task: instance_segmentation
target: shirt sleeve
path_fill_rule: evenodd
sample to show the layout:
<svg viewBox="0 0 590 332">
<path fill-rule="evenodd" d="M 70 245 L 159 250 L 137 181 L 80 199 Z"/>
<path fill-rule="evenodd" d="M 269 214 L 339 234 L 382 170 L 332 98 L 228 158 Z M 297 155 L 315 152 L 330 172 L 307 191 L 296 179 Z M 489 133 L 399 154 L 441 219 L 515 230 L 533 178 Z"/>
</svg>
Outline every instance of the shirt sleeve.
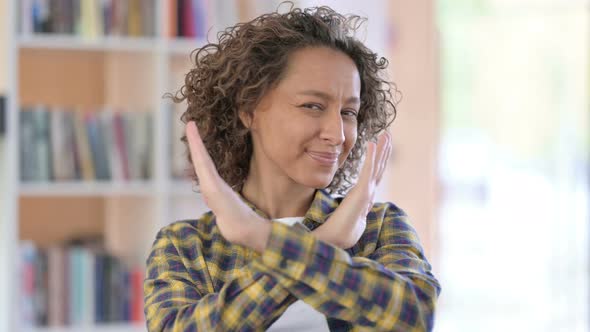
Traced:
<svg viewBox="0 0 590 332">
<path fill-rule="evenodd" d="M 298 300 L 280 285 L 273 276 L 252 270 L 249 265 L 241 267 L 243 273 L 223 285 L 219 292 L 206 292 L 195 283 L 194 274 L 209 273 L 204 270 L 198 271 L 188 268 L 183 262 L 184 258 L 180 256 L 178 247 L 182 242 L 175 241 L 164 231 L 159 232 L 147 261 L 146 278 L 144 282 L 144 306 L 148 331 L 262 331 L 284 312 L 288 306 Z M 205 262 L 200 250 L 200 242 L 197 241 L 197 249 L 201 263 Z"/>
<path fill-rule="evenodd" d="M 425 258 L 416 233 L 406 220 L 406 215 L 397 208 L 389 208 L 387 203 L 382 226 L 379 232 L 376 249 L 367 257 L 351 257 L 346 251 L 318 239 L 314 235 L 274 221 L 267 247 L 260 257 L 253 261 L 253 266 L 273 276 L 287 289 L 298 298 L 309 304 L 327 316 L 349 322 L 354 325 L 380 331 L 431 331 L 433 327 L 435 304 L 441 289 L 438 282 L 431 272 L 431 267 Z"/>
</svg>

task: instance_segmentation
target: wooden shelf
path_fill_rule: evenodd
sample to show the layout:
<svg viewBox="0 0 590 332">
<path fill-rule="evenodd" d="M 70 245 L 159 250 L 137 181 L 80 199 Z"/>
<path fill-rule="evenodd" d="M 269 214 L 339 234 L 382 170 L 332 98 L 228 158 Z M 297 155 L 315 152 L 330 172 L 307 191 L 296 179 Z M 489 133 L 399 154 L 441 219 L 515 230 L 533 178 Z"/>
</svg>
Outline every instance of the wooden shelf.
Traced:
<svg viewBox="0 0 590 332">
<path fill-rule="evenodd" d="M 34 183 L 21 183 L 19 187 L 20 191 L 20 196 L 32 197 L 37 196 L 109 196 L 113 195 L 140 196 L 147 196 L 152 195 L 155 191 L 155 186 L 153 181 L 124 181 L 112 182 L 108 181 L 102 182 L 99 181 L 93 182 L 73 181 L 71 182 L 56 182 Z"/>
<path fill-rule="evenodd" d="M 104 238 L 104 246 L 110 253 L 127 258 L 146 258 L 158 230 L 172 221 L 196 217 L 208 210 L 196 188 L 189 180 L 178 180 L 170 178 L 170 156 L 171 122 L 168 106 L 161 96 L 182 86 L 186 72 L 191 68 L 190 53 L 208 42 L 203 38 L 174 38 L 166 36 L 169 25 L 168 7 L 164 1 L 155 1 L 153 29 L 155 36 L 101 36 L 93 38 L 67 34 L 19 32 L 32 30 L 21 26 L 22 14 L 19 10 L 23 3 L 12 0 L 0 3 L 0 12 L 7 20 L 0 20 L 7 32 L 8 39 L 3 47 L 7 54 L 8 99 L 7 110 L 9 127 L 15 129 L 7 132 L 5 148 L 7 174 L 17 174 L 20 160 L 19 133 L 20 107 L 41 104 L 51 107 L 75 107 L 87 113 L 106 105 L 132 111 L 147 110 L 152 114 L 150 145 L 151 179 L 144 181 L 96 181 L 24 182 L 17 176 L 6 176 L 4 188 L 7 203 L 1 212 L 8 222 L 0 223 L 1 244 L 0 261 L 16 265 L 20 264 L 19 240 L 29 240 L 41 247 L 66 243 L 70 240 L 98 236 Z M 53 327 L 27 327 L 19 310 L 20 290 L 15 269 L 0 269 L 0 280 L 11 287 L 5 292 L 0 292 L 0 331 L 31 332 L 138 332 L 147 330 L 145 324 L 109 323 Z M 211 13 L 219 15 L 222 28 L 238 20 L 226 12 L 227 6 L 221 11 Z M 251 9 L 261 7 L 252 2 Z M 243 9 L 243 15 L 251 11 Z"/>
<path fill-rule="evenodd" d="M 186 180 L 180 180 L 176 179 L 171 181 L 171 184 L 168 191 L 170 196 L 200 196 L 201 194 L 196 192 L 197 188 L 192 181 Z"/>
<path fill-rule="evenodd" d="M 156 52 L 158 39 L 154 37 L 122 37 L 113 36 L 101 37 L 94 39 L 90 39 L 72 35 L 44 34 L 35 34 L 33 35 L 24 35 L 18 36 L 17 41 L 18 47 L 24 49 L 44 49 L 67 50 L 107 52 L 111 51 L 134 52 Z"/>
<path fill-rule="evenodd" d="M 207 43 L 207 39 L 197 38 L 199 39 L 185 38 L 179 38 L 167 40 L 165 44 L 167 52 L 172 55 L 183 56 L 189 56 L 192 51 L 198 48 L 203 46 Z"/>
<path fill-rule="evenodd" d="M 169 54 L 181 56 L 188 55 L 194 50 L 206 44 L 206 39 L 200 38 L 188 38 L 166 39 L 155 37 L 140 37 L 112 36 L 100 37 L 91 39 L 73 35 L 53 34 L 33 34 L 29 35 L 21 35 L 17 37 L 17 44 L 20 49 L 37 49 L 60 50 L 103 52 L 156 52 L 160 50 Z"/>
</svg>

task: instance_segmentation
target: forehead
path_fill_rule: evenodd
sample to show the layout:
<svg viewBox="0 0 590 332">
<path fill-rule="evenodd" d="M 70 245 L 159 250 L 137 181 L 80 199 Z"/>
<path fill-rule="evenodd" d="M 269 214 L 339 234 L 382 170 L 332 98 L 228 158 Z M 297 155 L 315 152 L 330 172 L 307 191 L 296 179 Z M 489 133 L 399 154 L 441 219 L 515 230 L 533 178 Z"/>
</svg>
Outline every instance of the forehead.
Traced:
<svg viewBox="0 0 590 332">
<path fill-rule="evenodd" d="M 297 89 L 308 89 L 324 91 L 333 94 L 351 96 L 360 96 L 360 78 L 357 67 L 352 59 L 343 52 L 325 47 L 308 47 L 293 52 L 289 57 L 288 63 L 283 77 L 279 85 L 286 88 Z"/>
</svg>

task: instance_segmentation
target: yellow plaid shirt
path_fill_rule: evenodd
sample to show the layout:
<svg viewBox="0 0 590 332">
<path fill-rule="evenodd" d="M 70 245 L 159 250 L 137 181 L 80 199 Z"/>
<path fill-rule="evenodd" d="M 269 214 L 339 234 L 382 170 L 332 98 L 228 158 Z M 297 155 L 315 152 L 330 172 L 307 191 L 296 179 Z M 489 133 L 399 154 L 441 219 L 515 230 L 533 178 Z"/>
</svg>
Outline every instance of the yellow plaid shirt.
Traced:
<svg viewBox="0 0 590 332">
<path fill-rule="evenodd" d="M 376 203 L 368 215 L 366 230 L 356 245 L 346 251 L 318 239 L 303 227 L 291 226 L 272 220 L 272 230 L 267 247 L 262 255 L 247 247 L 231 244 L 222 237 L 211 211 L 197 219 L 176 222 L 160 229 L 148 258 L 144 290 L 145 312 L 149 331 L 265 331 L 294 302 L 301 299 L 325 315 L 331 331 L 430 331 L 433 327 L 436 301 L 441 289 L 424 254 L 415 230 L 408 222 L 406 214 L 392 203 Z M 318 190 L 303 222 L 308 230 L 313 230 L 324 222 L 341 202 L 341 197 L 333 198 L 325 190 Z M 242 197 L 251 208 L 263 217 L 268 216 Z"/>
</svg>

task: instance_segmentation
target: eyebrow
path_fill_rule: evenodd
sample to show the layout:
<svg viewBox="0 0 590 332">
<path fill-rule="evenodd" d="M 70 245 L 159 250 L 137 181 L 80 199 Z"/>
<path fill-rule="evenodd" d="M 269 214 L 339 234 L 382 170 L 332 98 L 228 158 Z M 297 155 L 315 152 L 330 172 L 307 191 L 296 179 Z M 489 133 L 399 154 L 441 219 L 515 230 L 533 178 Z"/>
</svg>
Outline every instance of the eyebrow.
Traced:
<svg viewBox="0 0 590 332">
<path fill-rule="evenodd" d="M 300 92 L 297 94 L 308 95 L 313 96 L 321 98 L 325 100 L 333 100 L 332 96 L 329 94 L 321 91 L 315 90 L 305 90 Z M 347 104 L 353 103 L 360 104 L 360 100 L 358 97 L 352 96 L 353 97 L 349 97 L 346 101 L 346 105 Z"/>
</svg>

